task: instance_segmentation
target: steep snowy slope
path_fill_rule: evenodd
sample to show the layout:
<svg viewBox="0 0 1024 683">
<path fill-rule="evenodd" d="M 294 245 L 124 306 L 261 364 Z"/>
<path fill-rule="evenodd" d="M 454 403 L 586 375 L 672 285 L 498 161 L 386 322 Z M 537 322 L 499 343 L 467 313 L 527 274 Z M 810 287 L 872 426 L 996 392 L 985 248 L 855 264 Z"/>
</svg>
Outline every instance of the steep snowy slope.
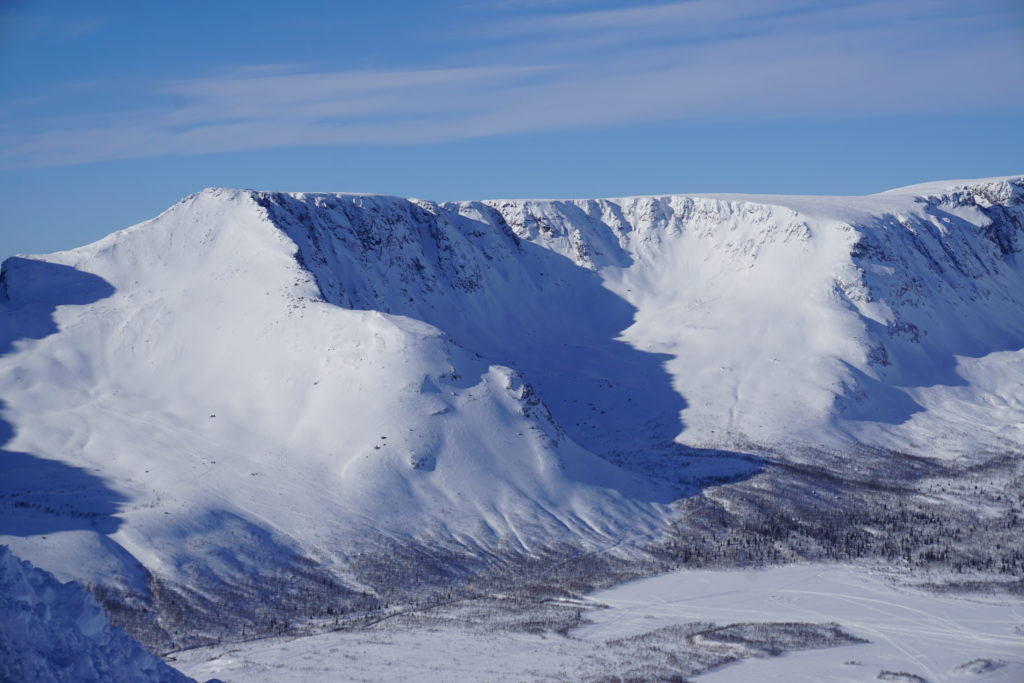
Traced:
<svg viewBox="0 0 1024 683">
<path fill-rule="evenodd" d="M 176 614 L 214 613 L 224 594 L 257 610 L 323 603 L 323 591 L 354 604 L 380 598 L 382 588 L 462 575 L 517 558 L 596 552 L 627 555 L 662 531 L 672 499 L 708 479 L 753 474 L 757 462 L 729 454 L 792 446 L 854 454 L 862 444 L 940 457 L 1019 447 L 1024 439 L 1024 271 L 1024 178 L 925 186 L 863 198 L 683 196 L 567 201 L 493 201 L 444 204 L 375 196 L 208 190 L 183 200 L 159 217 L 82 248 L 43 257 L 8 259 L 0 281 L 0 395 L 4 400 L 0 535 L 21 555 L 65 578 L 77 578 L 173 607 Z M 181 643 L 180 622 L 161 615 L 166 640 Z M 718 450 L 694 455 L 688 445 Z M 664 481 L 640 473 L 672 473 Z"/>
<path fill-rule="evenodd" d="M 185 683 L 192 680 L 176 671 L 148 652 L 121 630 L 111 628 L 96 600 L 80 586 L 72 583 L 61 584 L 45 572 L 19 560 L 6 547 L 0 546 L 0 680 L 40 683 L 76 683 L 114 681 Z"/>
<path fill-rule="evenodd" d="M 759 445 L 826 444 L 842 448 L 857 442 L 933 455 L 1018 446 L 1024 438 L 1021 388 L 1024 336 L 1024 267 L 1018 255 L 1024 247 L 1024 182 L 1015 178 L 924 186 L 865 198 L 813 197 L 673 197 L 564 202 L 492 202 L 455 206 L 460 213 L 501 225 L 601 273 L 607 287 L 636 308 L 635 320 L 621 338 L 639 350 L 667 354 L 674 387 L 686 402 L 676 440 L 691 445 L 741 448 Z"/>
<path fill-rule="evenodd" d="M 324 195 L 260 195 L 259 200 L 296 242 L 325 299 L 345 307 L 401 313 L 434 324 L 474 350 L 515 367 L 535 383 L 571 437 L 596 452 L 661 447 L 672 441 L 707 447 L 822 443 L 841 447 L 855 441 L 932 455 L 1020 443 L 1021 404 L 999 376 L 1015 373 L 1013 354 L 1024 345 L 1024 287 L 1020 259 L 1024 192 L 1020 178 L 925 185 L 869 197 L 640 197 L 615 200 L 470 202 L 449 205 Z"/>
<path fill-rule="evenodd" d="M 97 244 L 37 260 L 7 260 L 3 280 L 11 352 L 0 359 L 0 381 L 14 433 L 5 462 L 20 466 L 2 481 L 4 530 L 16 551 L 63 577 L 105 584 L 147 596 L 151 577 L 211 595 L 223 584 L 249 583 L 254 575 L 290 585 L 296 575 L 337 592 L 359 594 L 368 571 L 352 569 L 371 556 L 411 556 L 405 566 L 386 570 L 419 578 L 485 564 L 499 556 L 615 546 L 624 538 L 656 532 L 672 497 L 667 488 L 617 469 L 570 441 L 517 372 L 483 359 L 421 321 L 376 312 L 344 309 L 321 300 L 317 283 L 295 258 L 295 245 L 248 192 L 210 191 L 189 198 L 156 220 L 113 235 Z M 414 554 L 419 545 L 445 560 Z"/>
</svg>

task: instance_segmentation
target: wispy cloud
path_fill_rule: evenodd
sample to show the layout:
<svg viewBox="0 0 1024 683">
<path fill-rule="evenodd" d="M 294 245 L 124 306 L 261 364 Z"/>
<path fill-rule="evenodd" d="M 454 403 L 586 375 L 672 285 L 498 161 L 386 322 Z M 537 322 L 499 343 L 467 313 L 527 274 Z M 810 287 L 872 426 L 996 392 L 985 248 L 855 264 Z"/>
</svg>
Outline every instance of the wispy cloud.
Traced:
<svg viewBox="0 0 1024 683">
<path fill-rule="evenodd" d="M 1005 5 L 986 1 L 967 3 L 936 0 L 810 2 L 806 0 L 692 0 L 685 2 L 582 11 L 518 10 L 505 22 L 479 29 L 493 62 L 416 69 L 312 71 L 281 65 L 263 65 L 224 74 L 156 83 L 139 93 L 138 104 L 74 123 L 52 117 L 0 131 L 0 166 L 15 167 L 66 164 L 133 157 L 209 153 L 276 147 L 357 144 L 415 144 L 493 135 L 632 124 L 668 120 L 754 119 L 936 113 L 1024 106 L 1024 90 L 1007 82 L 1007 73 L 1024 58 L 1024 45 L 1008 26 Z"/>
<path fill-rule="evenodd" d="M 1008 8 L 989 2 L 964 3 L 951 0 L 834 0 L 824 3 L 819 0 L 685 0 L 680 2 L 637 5 L 619 8 L 537 15 L 504 23 L 499 28 L 504 31 L 519 32 L 613 31 L 622 35 L 638 29 L 679 34 L 769 32 L 781 28 L 835 27 L 841 24 L 865 24 L 902 19 L 926 19 L 938 16 L 950 17 L 1001 14 Z"/>
</svg>

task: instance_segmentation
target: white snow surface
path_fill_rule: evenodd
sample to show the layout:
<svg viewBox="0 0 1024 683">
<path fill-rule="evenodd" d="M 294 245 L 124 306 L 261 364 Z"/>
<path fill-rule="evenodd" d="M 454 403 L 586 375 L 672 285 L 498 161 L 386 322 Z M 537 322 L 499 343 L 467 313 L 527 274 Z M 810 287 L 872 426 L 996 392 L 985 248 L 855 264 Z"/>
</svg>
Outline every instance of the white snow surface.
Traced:
<svg viewBox="0 0 1024 683">
<path fill-rule="evenodd" d="M 103 610 L 83 587 L 74 583 L 60 583 L 53 576 L 18 559 L 5 546 L 0 546 L 0 681 L 27 683 L 75 683 L 123 681 L 165 683 L 185 683 L 191 680 L 146 651 L 123 630 L 109 626 Z"/>
<path fill-rule="evenodd" d="M 431 627 L 331 633 L 302 638 L 281 638 L 185 651 L 173 656 L 174 664 L 193 676 L 254 683 L 284 680 L 289 676 L 306 681 L 448 681 L 599 680 L 616 672 L 607 668 L 605 643 L 677 624 L 709 622 L 723 626 L 736 623 L 838 623 L 845 632 L 870 642 L 784 654 L 780 657 L 745 659 L 699 676 L 700 681 L 876 681 L 882 671 L 910 673 L 930 681 L 1018 682 L 1024 674 L 1024 605 L 1019 598 L 984 596 L 942 596 L 895 584 L 884 576 L 851 566 L 800 565 L 756 571 L 683 571 L 630 583 L 587 596 L 594 608 L 584 614 L 590 623 L 562 636 Z"/>
<path fill-rule="evenodd" d="M 576 631 L 575 636 L 599 641 L 639 633 L 676 622 L 709 620 L 717 623 L 774 622 L 839 623 L 846 632 L 870 642 L 842 647 L 791 653 L 776 659 L 745 660 L 702 676 L 703 681 L 875 681 L 880 671 L 907 672 L 930 681 L 968 680 L 1017 681 L 1024 675 L 1024 600 L 1004 595 L 941 595 L 898 584 L 885 576 L 851 565 L 796 565 L 754 571 L 682 571 L 629 583 L 589 596 L 610 608 L 589 614 L 593 624 Z M 972 676 L 963 664 L 987 659 L 994 665 Z"/>
<path fill-rule="evenodd" d="M 184 583 L 196 562 L 223 576 L 245 574 L 284 549 L 340 571 L 378 537 L 481 553 L 511 551 L 529 554 L 566 543 L 593 551 L 626 552 L 621 540 L 653 538 L 666 518 L 673 490 L 607 462 L 630 452 L 667 453 L 681 444 L 738 452 L 756 446 L 865 444 L 948 458 L 1020 446 L 1024 432 L 1024 283 L 1022 270 L 1024 178 L 1016 177 L 863 197 L 668 196 L 597 200 L 510 200 L 445 204 L 367 195 L 265 193 L 214 188 L 189 197 L 156 218 L 75 250 L 5 261 L 0 287 L 0 387 L 4 461 L 15 475 L 0 483 L 5 499 L 26 505 L 4 508 L 0 540 L 58 577 L 144 587 L 147 573 Z"/>
</svg>

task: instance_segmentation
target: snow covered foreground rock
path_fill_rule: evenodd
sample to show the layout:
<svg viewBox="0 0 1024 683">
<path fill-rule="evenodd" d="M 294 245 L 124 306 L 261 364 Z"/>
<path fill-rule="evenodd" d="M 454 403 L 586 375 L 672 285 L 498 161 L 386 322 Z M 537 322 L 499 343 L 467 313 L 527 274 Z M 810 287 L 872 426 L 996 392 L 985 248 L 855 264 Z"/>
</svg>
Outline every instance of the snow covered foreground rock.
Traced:
<svg viewBox="0 0 1024 683">
<path fill-rule="evenodd" d="M 960 463 L 981 468 L 996 455 L 1019 454 L 1024 437 L 1024 264 L 1024 178 L 933 184 L 867 197 L 681 196 L 562 201 L 493 201 L 444 204 L 379 196 L 207 190 L 187 198 L 158 217 L 71 252 L 7 259 L 0 280 L 0 468 L 0 541 L 60 578 L 87 582 L 125 626 L 161 650 L 276 630 L 287 624 L 372 612 L 396 601 L 434 599 L 478 577 L 545 576 L 568 561 L 583 574 L 604 561 L 646 562 L 677 528 L 711 517 L 680 517 L 680 500 L 708 499 L 722 515 L 733 511 L 723 484 L 813 465 L 839 480 L 853 472 L 876 488 Z M 818 482 L 789 487 L 780 473 L 763 495 L 791 506 L 823 498 Z M 676 543 L 672 563 L 692 556 Z M 772 560 L 798 556 L 772 546 Z"/>
<path fill-rule="evenodd" d="M 5 546 L 0 546 L 0 680 L 27 683 L 74 683 L 119 681 L 177 683 L 192 681 L 149 653 L 122 630 L 108 625 L 106 617 L 94 598 L 79 585 L 72 583 L 62 584 L 47 573 L 19 560 Z"/>
</svg>

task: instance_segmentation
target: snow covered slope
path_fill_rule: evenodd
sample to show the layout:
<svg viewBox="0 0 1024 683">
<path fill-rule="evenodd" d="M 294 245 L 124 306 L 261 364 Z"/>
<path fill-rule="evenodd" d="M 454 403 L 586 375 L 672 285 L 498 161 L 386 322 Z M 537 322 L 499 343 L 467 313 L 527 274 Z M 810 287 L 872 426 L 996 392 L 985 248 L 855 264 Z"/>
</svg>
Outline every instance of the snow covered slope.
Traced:
<svg viewBox="0 0 1024 683">
<path fill-rule="evenodd" d="M 642 197 L 613 200 L 561 202 L 486 202 L 449 208 L 500 225 L 600 273 L 607 287 L 635 307 L 635 320 L 621 338 L 642 351 L 665 354 L 674 389 L 686 401 L 674 439 L 687 444 L 720 448 L 821 443 L 840 447 L 856 442 L 932 455 L 1018 445 L 1024 440 L 1020 350 L 1024 345 L 1024 270 L 1018 253 L 1024 248 L 1024 180 L 1011 178 L 963 184 L 935 184 L 868 197 Z"/>
<path fill-rule="evenodd" d="M 102 610 L 91 595 L 80 586 L 72 583 L 61 584 L 49 574 L 19 560 L 6 547 L 0 546 L 0 680 L 40 683 L 122 681 L 184 683 L 191 680 L 146 651 L 123 631 L 109 626 Z"/>
<path fill-rule="evenodd" d="M 258 200 L 293 239 L 327 300 L 345 307 L 399 313 L 430 322 L 489 358 L 498 358 L 523 372 L 535 384 L 574 440 L 595 451 L 662 446 L 667 440 L 711 448 L 802 443 L 842 445 L 855 441 L 931 455 L 1021 443 L 1022 403 L 1013 401 L 1015 354 L 1024 344 L 1024 291 L 1019 253 L 1024 247 L 1024 183 L 1018 178 L 920 186 L 869 197 L 640 197 L 615 200 L 470 202 L 436 206 L 427 202 L 330 195 L 259 195 Z"/>
<path fill-rule="evenodd" d="M 79 249 L 40 257 L 7 259 L 0 282 L 0 394 L 3 398 L 0 540 L 62 578 L 76 578 L 151 598 L 158 583 L 192 589 L 185 612 L 225 589 L 260 595 L 251 578 L 287 587 L 303 575 L 311 592 L 324 581 L 353 598 L 378 591 L 381 571 L 398 583 L 518 557 L 594 551 L 628 554 L 630 542 L 657 536 L 681 487 L 644 476 L 664 461 L 696 477 L 749 475 L 755 466 L 728 453 L 768 447 L 824 445 L 841 453 L 865 445 L 946 457 L 1019 447 L 1024 439 L 1024 265 L 1024 178 L 931 185 L 861 198 L 682 196 L 566 201 L 496 201 L 443 204 L 378 196 L 205 190 L 151 220 Z M 719 450 L 690 457 L 687 445 Z"/>
<path fill-rule="evenodd" d="M 292 237 L 272 221 L 251 192 L 207 191 L 189 198 L 156 219 L 81 249 L 37 259 L 9 259 L 2 275 L 10 352 L 0 359 L 0 382 L 13 434 L 2 461 L 13 469 L 2 481 L 3 531 L 17 553 L 58 574 L 151 598 L 152 577 L 194 591 L 215 604 L 215 591 L 250 586 L 244 596 L 269 602 L 272 580 L 286 586 L 306 577 L 308 595 L 325 587 L 357 596 L 386 582 L 415 582 L 435 572 L 460 572 L 511 555 L 532 555 L 578 548 L 605 548 L 658 529 L 672 495 L 668 488 L 618 469 L 569 440 L 523 377 L 457 344 L 435 327 L 411 318 L 339 307 L 321 298 L 318 283 L 296 255 Z M 382 569 L 394 575 L 365 586 L 371 556 L 398 562 L 403 552 L 412 556 L 402 566 Z M 416 547 L 429 548 L 437 557 L 416 555 Z M 399 200 L 380 200 L 382 205 L 403 207 Z"/>
</svg>

